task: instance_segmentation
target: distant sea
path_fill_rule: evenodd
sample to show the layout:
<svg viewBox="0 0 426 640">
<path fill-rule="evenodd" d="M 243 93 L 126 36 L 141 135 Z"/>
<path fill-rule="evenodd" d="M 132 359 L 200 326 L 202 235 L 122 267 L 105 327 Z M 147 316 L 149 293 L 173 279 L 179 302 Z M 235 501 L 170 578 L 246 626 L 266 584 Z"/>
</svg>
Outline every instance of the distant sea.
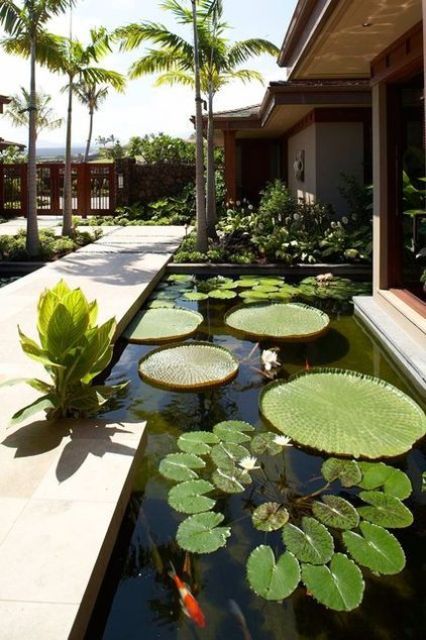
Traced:
<svg viewBox="0 0 426 640">
<path fill-rule="evenodd" d="M 63 160 L 65 155 L 65 147 L 43 147 L 41 146 L 37 148 L 37 157 L 39 158 L 53 160 Z M 72 153 L 73 157 L 83 156 L 85 151 L 85 146 L 76 146 L 72 148 Z M 97 151 L 96 147 L 91 147 L 91 154 L 95 154 Z"/>
</svg>

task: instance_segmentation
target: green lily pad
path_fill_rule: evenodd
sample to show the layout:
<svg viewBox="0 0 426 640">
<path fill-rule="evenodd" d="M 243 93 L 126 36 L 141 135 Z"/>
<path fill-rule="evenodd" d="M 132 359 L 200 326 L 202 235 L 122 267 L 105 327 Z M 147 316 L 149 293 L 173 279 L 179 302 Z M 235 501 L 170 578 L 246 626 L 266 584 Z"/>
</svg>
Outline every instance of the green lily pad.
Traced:
<svg viewBox="0 0 426 640">
<path fill-rule="evenodd" d="M 300 567 L 298 562 L 294 555 L 289 552 L 283 554 L 276 560 L 273 551 L 270 546 L 260 545 L 250 555 L 247 562 L 247 576 L 250 586 L 255 593 L 267 600 L 276 601 L 280 601 L 286 598 L 292 594 L 298 585 L 300 578 Z"/>
<path fill-rule="evenodd" d="M 357 510 L 345 499 L 338 496 L 330 495 L 323 495 L 321 501 L 314 501 L 312 505 L 312 510 L 315 517 L 328 526 L 339 529 L 352 529 L 357 527 L 359 523 L 359 516 Z"/>
<path fill-rule="evenodd" d="M 394 535 L 379 526 L 366 522 L 361 522 L 360 527 L 362 535 L 352 531 L 347 531 L 343 533 L 343 541 L 348 551 L 357 563 L 368 568 L 372 571 L 379 574 L 392 575 L 399 573 L 405 566 L 405 554 L 399 542 Z"/>
<path fill-rule="evenodd" d="M 260 531 L 269 532 L 281 529 L 289 520 L 289 512 L 281 504 L 273 502 L 267 502 L 257 507 L 252 514 L 252 522 L 254 527 Z"/>
<path fill-rule="evenodd" d="M 359 514 L 366 520 L 377 525 L 388 528 L 402 528 L 410 526 L 413 522 L 413 516 L 410 510 L 397 498 L 391 495 L 385 494 L 379 491 L 361 491 L 359 497 L 370 506 L 362 506 L 358 508 Z"/>
<path fill-rule="evenodd" d="M 321 468 L 321 473 L 327 482 L 333 482 L 339 479 L 343 487 L 351 487 L 359 484 L 362 477 L 362 473 L 360 467 L 356 461 L 352 460 L 346 460 L 334 458 L 330 458 L 324 462 Z"/>
<path fill-rule="evenodd" d="M 196 455 L 188 453 L 172 453 L 163 458 L 159 466 L 159 470 L 162 475 L 170 480 L 174 480 L 179 482 L 194 479 L 198 477 L 194 469 L 200 469 L 205 467 L 205 461 Z"/>
<path fill-rule="evenodd" d="M 420 407 L 410 398 L 398 389 L 382 380 L 350 371 L 335 369 L 314 369 L 310 372 L 299 375 L 287 382 L 280 380 L 267 385 L 261 392 L 259 404 L 262 415 L 279 430 L 300 444 L 332 454 L 371 458 L 399 455 L 411 449 L 415 441 L 426 433 L 426 416 Z"/>
<path fill-rule="evenodd" d="M 224 288 L 222 289 L 217 289 L 213 290 L 208 293 L 208 297 L 211 298 L 215 299 L 224 300 L 232 299 L 237 297 L 237 293 L 233 291 Z"/>
<path fill-rule="evenodd" d="M 328 330 L 330 321 L 328 315 L 318 309 L 304 305 L 293 303 L 271 303 L 265 304 L 235 307 L 225 314 L 225 324 L 245 336 L 258 339 L 271 339 L 289 341 L 309 341 L 317 338 Z"/>
<path fill-rule="evenodd" d="M 412 492 L 412 487 L 411 482 L 407 475 L 400 470 L 380 462 L 380 463 L 359 462 L 362 473 L 362 480 L 359 484 L 360 487 L 367 490 L 374 490 L 380 488 L 387 494 L 392 495 L 402 500 L 408 498 Z"/>
<path fill-rule="evenodd" d="M 260 284 L 257 286 L 253 287 L 253 291 L 258 291 L 264 293 L 268 293 L 266 294 L 277 292 L 278 288 L 272 285 L 264 284 Z"/>
<path fill-rule="evenodd" d="M 274 277 L 270 276 L 272 277 L 262 277 L 259 281 L 260 285 L 267 286 L 273 286 L 278 287 L 283 286 L 284 282 L 284 278 Z"/>
<path fill-rule="evenodd" d="M 167 279 L 169 282 L 180 283 L 188 283 L 193 281 L 193 276 L 188 274 L 170 274 Z"/>
<path fill-rule="evenodd" d="M 302 565 L 302 580 L 311 595 L 320 603 L 330 609 L 338 611 L 350 611 L 358 607 L 362 601 L 365 586 L 361 571 L 357 565 L 344 554 L 338 553 L 333 556 L 329 567 L 325 566 L 318 566 L 307 564 Z"/>
<path fill-rule="evenodd" d="M 246 434 L 256 430 L 253 426 L 246 422 L 240 421 L 224 421 L 219 423 L 213 427 L 213 433 L 224 442 L 239 444 L 251 441 L 251 436 Z"/>
<path fill-rule="evenodd" d="M 243 485 L 247 485 L 251 484 L 251 478 L 248 472 L 234 465 L 230 465 L 225 468 L 219 468 L 212 473 L 212 480 L 216 487 L 225 493 L 236 494 L 244 492 L 246 487 Z"/>
<path fill-rule="evenodd" d="M 200 301 L 208 299 L 208 295 L 206 293 L 198 292 L 193 291 L 193 292 L 184 293 L 183 298 L 190 301 Z"/>
<path fill-rule="evenodd" d="M 294 554 L 299 561 L 316 565 L 327 564 L 331 559 L 334 552 L 334 545 L 333 538 L 325 526 L 313 518 L 305 517 L 302 520 L 302 529 L 290 523 L 285 526 L 283 530 L 283 540 L 288 550 Z"/>
<path fill-rule="evenodd" d="M 246 278 L 242 278 L 238 280 L 236 282 L 238 288 L 252 288 L 261 283 L 257 280 L 253 280 Z"/>
<path fill-rule="evenodd" d="M 206 554 L 215 552 L 218 549 L 225 546 L 227 542 L 227 538 L 231 535 L 230 527 L 218 527 L 225 520 L 222 513 L 208 512 L 194 515 L 184 520 L 178 527 L 176 539 L 180 547 L 185 550 L 194 553 Z"/>
<path fill-rule="evenodd" d="M 261 291 L 247 290 L 246 290 L 239 293 L 239 297 L 246 301 L 255 302 L 269 301 L 269 294 L 266 293 Z"/>
<path fill-rule="evenodd" d="M 139 372 L 142 378 L 147 381 L 168 389 L 187 390 L 205 388 L 223 384 L 230 381 L 237 375 L 239 365 L 237 360 L 231 352 L 224 348 L 207 342 L 195 342 L 176 344 L 171 346 L 158 348 L 146 355 L 139 363 Z"/>
<path fill-rule="evenodd" d="M 214 433 L 203 431 L 187 432 L 180 436 L 177 442 L 178 446 L 182 451 L 198 455 L 205 455 L 210 453 L 211 449 L 210 445 L 219 444 L 219 439 Z"/>
<path fill-rule="evenodd" d="M 139 343 L 144 344 L 157 343 L 184 338 L 194 334 L 203 321 L 203 316 L 197 312 L 179 308 L 169 309 L 153 309 L 152 308 L 136 315 L 132 321 L 123 333 L 123 337 L 132 343 Z"/>
<path fill-rule="evenodd" d="M 210 454 L 211 458 L 218 468 L 225 470 L 231 466 L 232 468 L 237 462 L 250 455 L 248 450 L 241 445 L 227 442 L 222 442 L 212 447 Z"/>
<path fill-rule="evenodd" d="M 150 302 L 147 305 L 149 309 L 171 309 L 176 307 L 176 303 L 169 300 L 154 300 Z"/>
<path fill-rule="evenodd" d="M 254 436 L 251 442 L 250 446 L 253 453 L 257 455 L 262 455 L 266 453 L 270 455 L 274 456 L 282 452 L 282 446 L 275 442 L 276 434 L 269 432 L 263 432 L 265 433 L 260 433 Z"/>
<path fill-rule="evenodd" d="M 209 511 L 215 506 L 216 502 L 215 500 L 204 495 L 209 493 L 215 489 L 214 485 L 207 481 L 201 479 L 199 480 L 192 480 L 181 483 L 172 488 L 169 492 L 168 497 L 168 501 L 171 507 L 177 511 L 183 513 L 192 514 Z"/>
</svg>

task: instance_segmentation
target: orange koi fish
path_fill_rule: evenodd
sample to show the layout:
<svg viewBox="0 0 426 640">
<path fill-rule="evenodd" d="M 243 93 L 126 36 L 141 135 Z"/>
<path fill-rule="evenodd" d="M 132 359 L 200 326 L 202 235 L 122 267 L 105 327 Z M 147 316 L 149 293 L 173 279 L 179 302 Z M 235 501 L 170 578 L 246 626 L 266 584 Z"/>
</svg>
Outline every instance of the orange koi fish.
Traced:
<svg viewBox="0 0 426 640">
<path fill-rule="evenodd" d="M 192 594 L 188 585 L 180 579 L 176 572 L 175 568 L 171 562 L 171 570 L 169 574 L 175 585 L 180 595 L 180 601 L 184 614 L 194 622 L 196 623 L 198 627 L 203 628 L 206 626 L 206 622 L 205 617 L 196 599 Z"/>
</svg>

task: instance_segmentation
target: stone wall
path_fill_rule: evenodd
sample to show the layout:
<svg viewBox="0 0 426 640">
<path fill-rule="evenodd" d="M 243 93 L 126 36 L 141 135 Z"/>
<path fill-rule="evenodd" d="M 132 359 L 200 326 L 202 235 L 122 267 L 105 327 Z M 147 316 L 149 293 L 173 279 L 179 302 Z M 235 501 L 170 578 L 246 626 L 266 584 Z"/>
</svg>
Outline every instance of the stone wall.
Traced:
<svg viewBox="0 0 426 640">
<path fill-rule="evenodd" d="M 178 195 L 186 185 L 195 181 L 195 166 L 188 164 L 158 163 L 150 165 L 146 164 L 137 164 L 133 158 L 125 158 L 116 161 L 116 184 L 117 206 L 130 206 L 138 203 L 147 204 L 163 197 Z"/>
</svg>

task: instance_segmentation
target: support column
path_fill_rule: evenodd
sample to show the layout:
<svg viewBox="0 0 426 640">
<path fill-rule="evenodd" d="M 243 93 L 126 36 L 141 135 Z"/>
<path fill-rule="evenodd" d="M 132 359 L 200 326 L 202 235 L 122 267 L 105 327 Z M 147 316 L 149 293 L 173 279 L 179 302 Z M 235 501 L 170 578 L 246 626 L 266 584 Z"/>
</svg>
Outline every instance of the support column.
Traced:
<svg viewBox="0 0 426 640">
<path fill-rule="evenodd" d="M 224 175 L 226 190 L 226 196 L 228 201 L 231 200 L 235 202 L 237 199 L 237 173 L 236 150 L 236 131 L 224 131 L 224 154 L 225 166 Z"/>
</svg>

